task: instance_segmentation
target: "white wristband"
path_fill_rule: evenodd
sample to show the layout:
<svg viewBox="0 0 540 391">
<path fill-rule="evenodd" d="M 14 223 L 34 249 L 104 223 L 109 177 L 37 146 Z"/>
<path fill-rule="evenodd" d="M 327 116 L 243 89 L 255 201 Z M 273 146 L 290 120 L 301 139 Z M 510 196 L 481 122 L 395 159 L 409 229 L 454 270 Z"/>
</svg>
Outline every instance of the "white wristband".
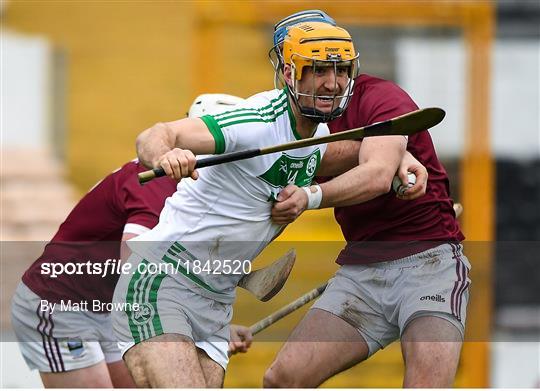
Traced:
<svg viewBox="0 0 540 391">
<path fill-rule="evenodd" d="M 318 185 L 311 185 L 313 186 L 302 187 L 302 188 L 306 193 L 308 197 L 308 204 L 306 209 L 318 209 L 322 201 L 322 190 L 320 186 Z M 314 192 L 311 191 L 311 187 L 314 187 L 316 191 Z"/>
</svg>

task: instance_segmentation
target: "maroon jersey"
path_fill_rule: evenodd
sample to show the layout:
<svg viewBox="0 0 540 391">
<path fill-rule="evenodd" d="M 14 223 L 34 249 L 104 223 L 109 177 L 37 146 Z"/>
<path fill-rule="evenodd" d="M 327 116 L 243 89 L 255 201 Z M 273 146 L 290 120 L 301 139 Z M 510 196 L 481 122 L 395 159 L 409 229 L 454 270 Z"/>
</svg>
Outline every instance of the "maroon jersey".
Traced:
<svg viewBox="0 0 540 391">
<path fill-rule="evenodd" d="M 428 169 L 429 176 L 426 195 L 414 201 L 399 200 L 392 191 L 367 202 L 352 206 L 335 208 L 335 216 L 347 241 L 347 245 L 336 261 L 341 264 L 361 264 L 394 260 L 420 252 L 448 241 L 456 242 L 464 240 L 453 210 L 453 203 L 449 195 L 449 183 L 446 171 L 437 156 L 428 130 L 409 136 L 407 150 Z M 348 107 L 343 116 L 329 123 L 329 127 L 332 133 L 359 127 L 386 120 L 419 109 L 412 99 L 394 83 L 364 74 L 355 79 L 354 94 Z"/>
<path fill-rule="evenodd" d="M 31 290 L 43 299 L 53 302 L 60 302 L 60 300 L 86 301 L 98 300 L 103 303 L 110 303 L 119 274 L 112 272 L 112 260 L 120 260 L 120 243 L 126 224 L 135 224 L 151 229 L 157 224 L 161 210 L 167 197 L 173 194 L 176 189 L 176 183 L 167 177 L 157 179 L 143 186 L 138 183 L 137 174 L 147 169 L 135 160 L 126 164 L 120 169 L 110 174 L 81 199 L 62 224 L 52 240 L 47 244 L 43 253 L 24 274 L 22 280 Z M 86 264 L 79 270 L 83 274 L 63 273 L 53 278 L 46 264 L 61 263 Z M 91 272 L 104 270 L 104 263 L 110 259 L 106 275 Z"/>
</svg>

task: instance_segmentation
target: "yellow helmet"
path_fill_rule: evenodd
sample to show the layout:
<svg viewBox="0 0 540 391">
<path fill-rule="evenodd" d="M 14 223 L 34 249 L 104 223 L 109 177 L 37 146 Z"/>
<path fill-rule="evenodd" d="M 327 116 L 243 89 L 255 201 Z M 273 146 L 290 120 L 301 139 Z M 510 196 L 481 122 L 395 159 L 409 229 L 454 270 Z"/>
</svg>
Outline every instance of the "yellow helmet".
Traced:
<svg viewBox="0 0 540 391">
<path fill-rule="evenodd" d="M 299 109 L 302 115 L 311 119 L 316 122 L 328 122 L 342 115 L 350 101 L 353 94 L 353 84 L 358 71 L 358 55 L 355 50 L 350 34 L 342 28 L 323 22 L 305 22 L 289 27 L 283 43 L 283 61 L 285 66 L 290 65 L 291 79 L 287 87 L 290 96 Z M 337 89 L 338 84 L 336 76 L 335 86 L 336 93 L 329 95 L 320 95 L 314 90 L 310 93 L 300 92 L 299 85 L 302 79 L 303 71 L 307 66 L 315 74 L 320 67 L 332 67 L 336 75 L 346 69 L 348 78 L 346 86 L 341 86 Z M 324 112 L 316 108 L 318 99 L 333 103 L 328 112 Z M 300 105 L 300 98 L 303 98 L 304 104 Z M 276 75 L 282 70 L 276 69 Z"/>
<path fill-rule="evenodd" d="M 289 27 L 288 32 L 283 44 L 283 57 L 285 63 L 294 66 L 296 79 L 300 79 L 302 75 L 302 71 L 305 66 L 313 66 L 313 61 L 337 63 L 340 65 L 345 65 L 350 62 L 352 69 L 352 75 L 356 72 L 358 56 L 355 51 L 351 36 L 347 31 L 342 28 L 323 22 L 306 22 L 293 26 Z"/>
</svg>

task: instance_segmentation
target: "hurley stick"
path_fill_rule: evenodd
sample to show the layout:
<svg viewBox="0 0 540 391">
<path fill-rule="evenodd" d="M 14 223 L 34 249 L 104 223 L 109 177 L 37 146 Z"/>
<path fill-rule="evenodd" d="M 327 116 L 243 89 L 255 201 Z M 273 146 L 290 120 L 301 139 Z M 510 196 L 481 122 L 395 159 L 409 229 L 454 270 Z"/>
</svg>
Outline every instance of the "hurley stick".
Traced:
<svg viewBox="0 0 540 391">
<path fill-rule="evenodd" d="M 254 335 L 260 332 L 279 320 L 284 317 L 298 309 L 312 300 L 320 296 L 325 289 L 328 283 L 325 283 L 320 286 L 308 292 L 292 302 L 254 324 L 250 328 L 252 334 Z"/>
<path fill-rule="evenodd" d="M 290 249 L 286 254 L 279 259 L 268 266 L 254 271 L 246 275 L 240 279 L 238 286 L 247 290 L 257 297 L 260 300 L 264 302 L 269 300 L 279 292 L 285 283 L 293 267 L 296 257 L 295 249 Z"/>
<path fill-rule="evenodd" d="M 201 168 L 245 159 L 283 151 L 332 142 L 346 140 L 352 140 L 367 137 L 391 135 L 411 135 L 430 128 L 440 123 L 443 119 L 445 115 L 445 111 L 439 108 L 425 108 L 408 113 L 391 119 L 366 126 L 332 134 L 326 136 L 310 138 L 295 141 L 266 148 L 254 149 L 223 154 L 201 159 L 196 162 L 195 168 Z M 157 177 L 165 176 L 165 171 L 161 168 L 156 168 L 138 174 L 139 182 L 143 184 Z"/>
</svg>

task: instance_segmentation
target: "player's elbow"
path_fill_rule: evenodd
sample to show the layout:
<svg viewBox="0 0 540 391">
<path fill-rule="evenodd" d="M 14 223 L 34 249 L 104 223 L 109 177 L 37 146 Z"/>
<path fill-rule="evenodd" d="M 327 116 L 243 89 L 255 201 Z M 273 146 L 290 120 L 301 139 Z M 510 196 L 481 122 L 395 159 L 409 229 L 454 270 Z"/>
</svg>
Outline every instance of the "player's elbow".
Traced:
<svg viewBox="0 0 540 391">
<path fill-rule="evenodd" d="M 152 138 L 156 136 L 156 133 L 160 132 L 161 128 L 165 126 L 164 124 L 160 123 L 156 123 L 151 127 L 145 130 L 138 135 L 136 139 L 136 144 L 137 152 L 141 151 L 139 150 L 144 150 L 147 144 Z"/>
<path fill-rule="evenodd" d="M 136 139 L 136 151 L 138 155 L 141 153 L 144 148 L 145 142 L 147 138 L 149 130 L 150 129 L 147 129 L 139 134 Z"/>
<path fill-rule="evenodd" d="M 145 130 L 138 135 L 136 139 L 136 152 L 139 159 L 141 163 L 145 165 L 146 167 L 153 168 L 153 160 L 155 157 L 152 152 L 154 148 L 152 147 L 157 143 L 164 138 L 163 135 L 158 134 L 163 132 L 166 125 L 162 123 L 158 123 L 153 126 Z"/>
<path fill-rule="evenodd" d="M 385 167 L 380 166 L 378 167 L 374 167 L 371 178 L 372 187 L 372 191 L 377 194 L 380 195 L 388 193 L 391 189 L 394 173 L 389 170 Z"/>
</svg>

